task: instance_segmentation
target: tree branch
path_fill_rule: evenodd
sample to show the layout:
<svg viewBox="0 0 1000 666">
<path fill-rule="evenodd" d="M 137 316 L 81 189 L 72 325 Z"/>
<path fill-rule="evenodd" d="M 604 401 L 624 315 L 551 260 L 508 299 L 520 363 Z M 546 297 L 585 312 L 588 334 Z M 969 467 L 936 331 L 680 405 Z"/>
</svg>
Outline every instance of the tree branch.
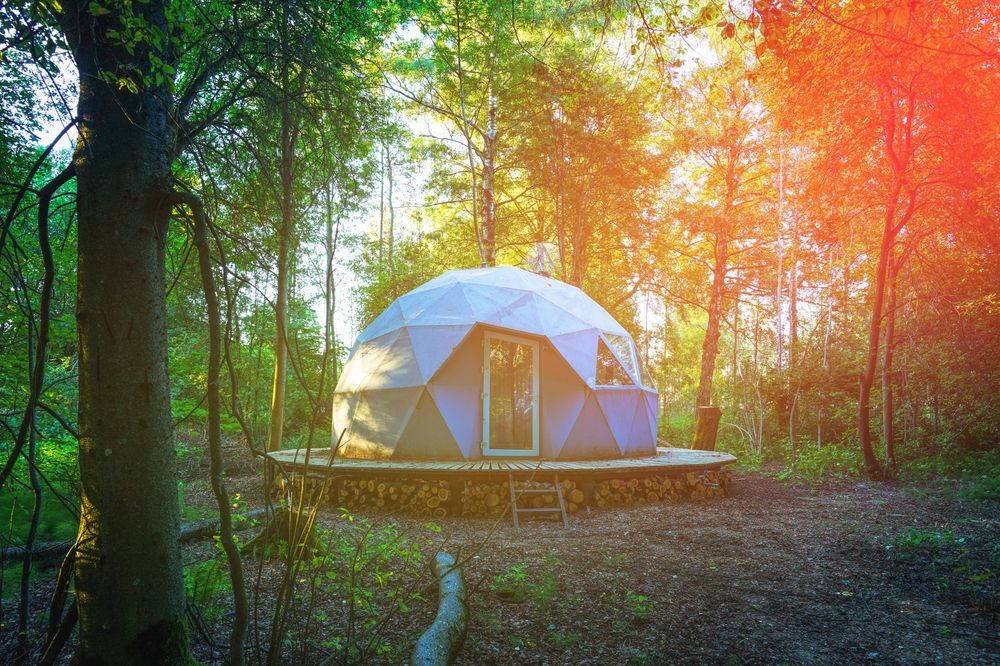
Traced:
<svg viewBox="0 0 1000 666">
<path fill-rule="evenodd" d="M 47 350 L 50 319 L 50 311 L 55 273 L 54 264 L 48 231 L 48 216 L 49 204 L 53 194 L 64 184 L 75 176 L 75 167 L 71 164 L 40 189 L 37 223 L 39 245 L 43 260 L 44 270 L 41 299 L 39 309 L 39 324 L 34 366 L 28 400 L 15 443 L 9 457 L 0 473 L 0 487 L 2 487 L 12 472 L 18 458 L 21 454 L 34 420 L 35 412 L 44 382 L 46 354 Z"/>
</svg>

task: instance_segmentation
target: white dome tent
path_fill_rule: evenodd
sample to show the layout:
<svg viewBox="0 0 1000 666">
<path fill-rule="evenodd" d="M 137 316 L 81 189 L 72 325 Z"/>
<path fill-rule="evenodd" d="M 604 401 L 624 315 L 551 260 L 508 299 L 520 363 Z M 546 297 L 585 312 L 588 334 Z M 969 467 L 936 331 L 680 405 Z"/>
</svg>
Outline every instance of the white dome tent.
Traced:
<svg viewBox="0 0 1000 666">
<path fill-rule="evenodd" d="M 338 382 L 333 401 L 333 442 L 346 430 L 338 456 L 366 459 L 478 460 L 487 458 L 597 459 L 656 455 L 657 394 L 645 377 L 632 337 L 607 311 L 574 286 L 514 267 L 448 271 L 396 300 L 359 335 Z"/>
</svg>

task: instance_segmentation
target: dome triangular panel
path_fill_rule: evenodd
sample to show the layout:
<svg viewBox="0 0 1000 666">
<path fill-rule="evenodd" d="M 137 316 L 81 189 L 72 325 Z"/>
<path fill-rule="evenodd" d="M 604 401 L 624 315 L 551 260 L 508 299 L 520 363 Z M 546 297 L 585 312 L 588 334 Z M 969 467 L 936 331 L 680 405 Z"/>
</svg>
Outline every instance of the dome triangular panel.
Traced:
<svg viewBox="0 0 1000 666">
<path fill-rule="evenodd" d="M 383 335 L 399 328 L 404 325 L 405 321 L 398 301 L 395 301 L 358 335 L 357 343 L 365 342 Z"/>
<path fill-rule="evenodd" d="M 536 293 L 531 294 L 538 314 L 540 332 L 549 337 L 582 331 L 595 327 L 581 319 Z"/>
<path fill-rule="evenodd" d="M 443 296 L 448 288 L 447 284 L 440 287 L 413 292 L 407 294 L 398 300 L 402 316 L 405 323 L 409 323 L 419 319 L 422 314 L 426 312 L 428 308 L 433 306 L 434 302 Z"/>
<path fill-rule="evenodd" d="M 411 326 L 407 328 L 421 375 L 425 383 L 431 379 L 445 361 L 450 357 L 472 329 L 472 325 L 447 325 Z"/>
<path fill-rule="evenodd" d="M 623 456 L 631 447 L 629 437 L 636 410 L 640 403 L 639 389 L 617 389 L 613 390 L 594 392 L 609 425 L 619 449 Z"/>
<path fill-rule="evenodd" d="M 499 316 L 500 311 L 507 307 L 513 302 L 523 297 L 526 293 L 522 290 L 499 286 L 484 285 L 476 283 L 462 284 L 463 290 L 472 308 L 478 322 L 483 323 L 495 323 Z"/>
<path fill-rule="evenodd" d="M 381 388 L 385 385 L 373 385 L 372 378 L 375 372 L 400 335 L 400 329 L 396 329 L 382 336 L 358 344 L 342 370 L 336 389 L 338 392 L 349 391 L 357 391 L 367 388 Z"/>
<path fill-rule="evenodd" d="M 362 392 L 350 427 L 343 443 L 342 452 L 345 457 L 372 458 L 390 458 L 424 388 L 420 387 L 408 388 L 386 389 Z"/>
<path fill-rule="evenodd" d="M 595 381 L 598 334 L 595 328 L 582 331 L 555 336 L 549 338 L 553 345 L 586 384 L 593 386 Z"/>
<path fill-rule="evenodd" d="M 593 393 L 591 391 L 587 396 L 583 407 L 578 418 L 560 451 L 560 457 L 585 459 L 590 458 L 613 457 L 619 456 L 619 449 L 602 410 Z"/>
<path fill-rule="evenodd" d="M 454 284 L 440 290 L 440 295 L 429 305 L 423 311 L 420 316 L 408 323 L 419 325 L 446 325 L 471 324 L 477 320 L 473 309 L 465 295 L 462 284 Z"/>
<path fill-rule="evenodd" d="M 400 438 L 393 457 L 401 459 L 427 459 L 460 460 L 464 459 L 463 453 L 451 433 L 430 393 L 424 390 Z"/>
<path fill-rule="evenodd" d="M 488 322 L 504 328 L 535 334 L 545 334 L 540 324 L 540 320 L 532 294 L 528 292 L 521 292 L 521 296 L 496 312 L 493 321 Z"/>
<path fill-rule="evenodd" d="M 377 366 L 370 370 L 371 374 L 367 379 L 369 386 L 388 387 L 395 388 L 413 386 L 422 386 L 426 379 L 422 376 L 411 338 L 410 328 L 403 328 L 398 333 L 394 342 L 382 355 Z"/>
<path fill-rule="evenodd" d="M 637 446 L 641 443 L 647 443 L 654 440 L 650 430 L 650 424 L 648 416 L 648 408 L 644 399 L 641 399 L 636 402 L 636 407 L 631 426 L 628 438 L 628 442 L 633 446 Z M 625 455 L 629 455 L 630 451 L 627 447 L 623 452 Z"/>
</svg>

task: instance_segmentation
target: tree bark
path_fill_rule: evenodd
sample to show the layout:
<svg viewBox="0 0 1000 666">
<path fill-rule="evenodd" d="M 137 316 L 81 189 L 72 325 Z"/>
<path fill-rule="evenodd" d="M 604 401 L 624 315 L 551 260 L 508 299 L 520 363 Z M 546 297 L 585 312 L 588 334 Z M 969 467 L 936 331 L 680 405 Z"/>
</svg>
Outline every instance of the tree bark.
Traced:
<svg viewBox="0 0 1000 666">
<path fill-rule="evenodd" d="M 231 629 L 229 663 L 235 666 L 242 666 L 245 662 L 243 645 L 248 625 L 247 597 L 241 558 L 233 537 L 231 502 L 225 485 L 221 447 L 221 419 L 220 370 L 222 362 L 222 342 L 220 310 L 208 243 L 207 224 L 204 208 L 201 201 L 192 196 L 187 198 L 187 204 L 195 215 L 194 232 L 194 243 L 198 250 L 199 266 L 209 325 L 209 349 L 207 378 L 208 432 L 211 483 L 220 513 L 219 543 L 226 554 L 233 591 L 234 611 L 233 625 Z"/>
<path fill-rule="evenodd" d="M 891 251 L 887 270 L 888 276 L 888 300 L 886 320 L 885 349 L 883 363 L 882 385 L 883 395 L 883 435 L 886 466 L 890 472 L 896 467 L 894 418 L 895 414 L 893 376 L 895 333 L 895 313 L 897 302 L 896 285 L 897 271 L 894 257 Z"/>
<path fill-rule="evenodd" d="M 881 101 L 883 112 L 883 136 L 885 155 L 891 174 L 891 183 L 887 194 L 882 236 L 874 284 L 874 294 L 868 340 L 868 349 L 866 363 L 860 377 L 859 404 L 858 414 L 859 424 L 859 438 L 868 475 L 873 478 L 881 478 L 882 470 L 874 453 L 870 423 L 871 409 L 870 405 L 871 393 L 877 370 L 885 296 L 890 260 L 896 238 L 912 216 L 916 205 L 916 188 L 909 188 L 906 207 L 900 212 L 900 198 L 907 180 L 907 167 L 913 155 L 913 133 L 915 102 L 912 89 L 908 91 L 902 115 L 898 118 L 894 92 L 888 82 L 882 82 Z M 897 140 L 897 134 L 901 134 L 901 140 Z"/>
<path fill-rule="evenodd" d="M 728 240 L 724 234 L 720 234 L 716 239 L 713 270 L 713 279 L 708 310 L 708 319 L 706 333 L 703 344 L 700 374 L 696 402 L 696 407 L 711 405 L 713 377 L 719 348 L 720 326 L 725 286 L 725 280 L 728 267 Z"/>
<path fill-rule="evenodd" d="M 435 620 L 418 640 L 411 655 L 410 664 L 414 666 L 445 666 L 452 663 L 458 655 L 466 635 L 469 614 L 467 602 L 467 595 L 461 569 L 456 565 L 453 557 L 446 552 L 439 552 L 432 563 L 432 570 L 439 582 L 439 606 Z"/>
<path fill-rule="evenodd" d="M 174 141 L 167 76 L 157 85 L 145 44 L 137 45 L 134 56 L 106 32 L 119 26 L 117 12 L 93 17 L 86 3 L 67 3 L 62 26 L 79 70 L 79 138 L 73 158 L 78 184 L 78 274 L 77 301 L 81 514 L 75 570 L 79 617 L 79 662 L 84 663 L 182 664 L 190 660 L 184 623 L 185 599 L 179 543 L 180 518 L 167 363 L 164 250 L 169 211 L 163 200 L 170 186 Z M 150 0 L 127 9 L 166 34 L 170 33 L 163 0 Z M 117 70 L 138 77 L 135 93 L 102 80 L 101 72 Z M 172 54 L 160 50 L 157 55 L 166 63 L 176 62 Z"/>
<path fill-rule="evenodd" d="M 894 238 L 893 229 L 896 204 L 901 187 L 900 183 L 896 182 L 886 211 L 878 263 L 875 276 L 874 295 L 869 330 L 866 364 L 860 378 L 858 419 L 859 437 L 867 473 L 872 478 L 881 477 L 881 468 L 875 455 L 872 441 L 870 420 L 871 414 L 870 400 L 878 362 L 878 355 L 881 337 L 881 325 L 888 259 Z"/>
<path fill-rule="evenodd" d="M 494 187 L 495 165 L 496 115 L 496 110 L 497 101 L 495 96 L 490 96 L 488 120 L 484 151 L 484 160 L 482 180 L 482 226 L 484 262 L 489 266 L 496 266 L 496 224 Z"/>
<path fill-rule="evenodd" d="M 332 183 L 326 187 L 325 252 L 325 290 L 324 294 L 325 308 L 324 339 L 324 356 L 332 359 L 333 369 L 332 375 L 331 388 L 336 386 L 339 372 L 336 350 L 336 334 L 334 322 L 336 307 L 336 289 L 334 269 L 334 260 L 339 236 L 340 224 L 340 215 L 339 211 L 334 221 Z"/>
<path fill-rule="evenodd" d="M 272 388 L 271 415 L 267 451 L 279 451 L 282 445 L 288 362 L 288 349 L 287 340 L 289 281 L 289 259 L 295 204 L 294 198 L 295 152 L 298 139 L 298 126 L 292 112 L 290 98 L 287 47 L 282 36 L 283 65 L 280 95 L 281 117 L 280 160 L 281 198 L 280 205 L 281 219 L 277 237 L 279 242 L 276 271 L 275 319 L 276 333 L 274 348 L 275 359 Z"/>
<path fill-rule="evenodd" d="M 481 232 L 479 227 L 476 166 L 473 154 L 473 146 L 471 128 L 466 109 L 465 84 L 462 56 L 462 28 L 461 7 L 458 0 L 454 0 L 453 5 L 455 13 L 455 43 L 456 71 L 458 86 L 460 115 L 462 123 L 462 133 L 466 142 L 467 156 L 470 171 L 471 185 L 471 210 L 473 225 L 473 232 L 476 239 L 477 247 L 482 265 L 486 264 Z"/>
<path fill-rule="evenodd" d="M 721 408 L 714 406 L 699 406 L 696 411 L 696 432 L 691 447 L 693 449 L 710 451 L 714 451 L 715 447 L 718 429 L 721 418 Z"/>
</svg>

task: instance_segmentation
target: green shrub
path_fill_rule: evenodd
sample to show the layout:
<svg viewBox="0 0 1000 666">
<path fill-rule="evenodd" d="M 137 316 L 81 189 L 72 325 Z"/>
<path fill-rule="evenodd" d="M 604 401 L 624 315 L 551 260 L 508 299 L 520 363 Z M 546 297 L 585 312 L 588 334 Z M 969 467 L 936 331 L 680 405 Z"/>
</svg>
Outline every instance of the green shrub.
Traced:
<svg viewBox="0 0 1000 666">
<path fill-rule="evenodd" d="M 969 499 L 978 500 L 991 500 L 995 501 L 1000 500 L 1000 470 L 994 470 L 992 474 L 984 474 L 977 477 L 973 478 L 965 488 L 964 493 Z"/>
<path fill-rule="evenodd" d="M 911 527 L 898 534 L 894 545 L 898 548 L 908 550 L 937 550 L 955 544 L 964 544 L 965 537 L 956 537 L 953 531 L 949 530 L 939 531 L 918 529 Z"/>
<path fill-rule="evenodd" d="M 222 594 L 231 589 L 230 579 L 224 567 L 219 559 L 214 558 L 193 564 L 185 568 L 184 573 L 185 590 L 189 601 L 198 606 L 210 605 Z"/>
<path fill-rule="evenodd" d="M 790 462 L 789 466 L 777 475 L 779 479 L 795 478 L 811 482 L 817 482 L 834 478 L 856 477 L 860 475 L 863 469 L 863 460 L 860 450 L 848 446 L 829 445 L 821 447 L 807 446 L 799 448 L 795 453 L 789 452 Z"/>
<path fill-rule="evenodd" d="M 651 600 L 644 595 L 628 590 L 625 596 L 625 605 L 627 609 L 631 614 L 632 623 L 635 625 L 641 625 L 647 623 L 654 610 L 654 606 Z"/>
<path fill-rule="evenodd" d="M 527 595 L 529 582 L 526 571 L 527 567 L 527 563 L 513 565 L 505 572 L 495 577 L 491 587 L 492 591 L 500 598 L 518 602 L 523 601 Z"/>
</svg>

